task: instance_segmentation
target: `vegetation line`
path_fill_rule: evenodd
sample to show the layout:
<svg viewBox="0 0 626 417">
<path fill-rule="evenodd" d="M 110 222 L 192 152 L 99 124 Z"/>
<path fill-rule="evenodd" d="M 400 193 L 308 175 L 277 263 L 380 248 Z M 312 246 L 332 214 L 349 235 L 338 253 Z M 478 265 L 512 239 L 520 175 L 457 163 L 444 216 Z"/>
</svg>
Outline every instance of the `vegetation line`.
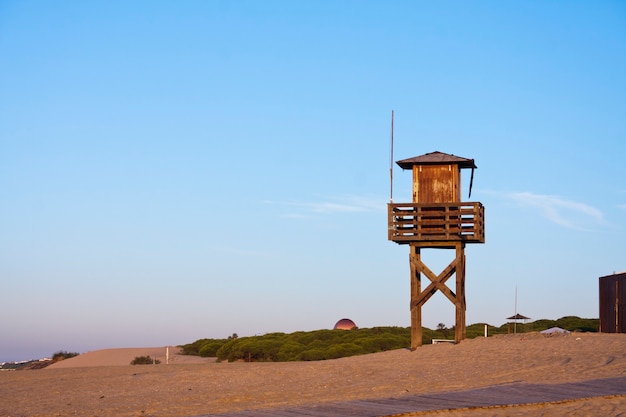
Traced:
<svg viewBox="0 0 626 417">
<path fill-rule="evenodd" d="M 226 339 L 203 339 L 181 346 L 183 354 L 207 357 L 217 357 L 217 361 L 244 361 L 248 362 L 289 361 L 307 361 L 331 359 L 410 347 L 410 328 L 394 327 L 375 327 L 366 329 L 342 330 L 319 330 L 307 332 L 281 333 L 271 333 L 260 336 L 238 337 L 236 333 Z M 569 331 L 588 332 L 598 332 L 599 319 L 586 319 L 573 316 L 569 316 L 554 320 L 538 320 L 531 323 L 517 325 L 517 333 L 545 330 L 554 327 L 559 327 Z M 434 339 L 444 339 L 453 338 L 455 329 L 449 329 L 443 324 L 439 324 L 436 330 L 423 328 L 423 344 L 429 344 Z M 483 336 L 485 323 L 477 323 L 467 327 L 466 337 L 470 339 Z M 507 323 L 499 327 L 488 325 L 488 335 L 506 334 L 514 328 Z"/>
</svg>

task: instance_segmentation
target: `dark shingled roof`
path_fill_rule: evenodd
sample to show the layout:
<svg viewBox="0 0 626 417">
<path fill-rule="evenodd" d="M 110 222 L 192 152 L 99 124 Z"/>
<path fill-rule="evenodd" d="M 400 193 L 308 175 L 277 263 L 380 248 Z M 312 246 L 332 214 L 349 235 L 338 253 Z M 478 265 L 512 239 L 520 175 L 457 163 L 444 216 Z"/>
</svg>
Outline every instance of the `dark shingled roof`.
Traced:
<svg viewBox="0 0 626 417">
<path fill-rule="evenodd" d="M 451 164 L 455 164 L 462 168 L 477 168 L 473 159 L 464 158 L 436 151 L 415 157 L 398 161 L 396 163 L 403 169 L 411 169 L 415 165 L 428 165 Z"/>
</svg>

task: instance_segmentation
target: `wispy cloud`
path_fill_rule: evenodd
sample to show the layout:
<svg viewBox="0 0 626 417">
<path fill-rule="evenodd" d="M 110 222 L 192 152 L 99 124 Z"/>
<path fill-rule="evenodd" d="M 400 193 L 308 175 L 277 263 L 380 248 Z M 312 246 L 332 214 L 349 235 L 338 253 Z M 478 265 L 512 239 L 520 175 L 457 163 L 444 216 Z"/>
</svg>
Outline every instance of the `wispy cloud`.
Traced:
<svg viewBox="0 0 626 417">
<path fill-rule="evenodd" d="M 207 252 L 221 256 L 226 256 L 230 255 L 243 256 L 247 258 L 273 258 L 277 255 L 269 250 L 257 249 L 252 249 L 230 246 L 221 244 L 219 245 L 211 245 L 206 248 Z"/>
<path fill-rule="evenodd" d="M 285 215 L 286 217 L 299 218 L 308 217 L 315 214 L 333 214 L 365 212 L 384 210 L 386 206 L 384 200 L 367 197 L 348 195 L 344 196 L 326 199 L 322 201 L 297 201 L 293 200 L 281 201 L 273 201 L 267 200 L 263 203 L 278 205 L 292 208 L 291 212 Z"/>
<path fill-rule="evenodd" d="M 594 207 L 557 196 L 536 194 L 529 192 L 508 193 L 508 197 L 520 205 L 536 209 L 547 219 L 561 226 L 572 229 L 581 230 L 589 230 L 591 225 L 598 225 L 604 223 L 604 218 L 602 212 Z"/>
</svg>

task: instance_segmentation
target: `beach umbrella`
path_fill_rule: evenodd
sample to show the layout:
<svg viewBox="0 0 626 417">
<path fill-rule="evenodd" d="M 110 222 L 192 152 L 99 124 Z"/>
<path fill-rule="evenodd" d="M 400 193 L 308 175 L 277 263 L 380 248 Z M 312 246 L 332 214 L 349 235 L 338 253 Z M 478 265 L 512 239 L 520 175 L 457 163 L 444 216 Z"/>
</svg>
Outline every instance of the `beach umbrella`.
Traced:
<svg viewBox="0 0 626 417">
<path fill-rule="evenodd" d="M 514 314 L 516 315 L 507 318 L 507 320 L 528 320 L 531 318 L 522 315 L 520 314 Z"/>
<path fill-rule="evenodd" d="M 524 320 L 529 320 L 530 318 L 525 316 L 518 313 L 516 313 L 516 314 L 512 316 L 507 318 L 507 320 L 513 320 L 514 324 L 514 334 L 516 334 L 516 329 L 517 321 L 519 320 L 526 321 Z"/>
</svg>

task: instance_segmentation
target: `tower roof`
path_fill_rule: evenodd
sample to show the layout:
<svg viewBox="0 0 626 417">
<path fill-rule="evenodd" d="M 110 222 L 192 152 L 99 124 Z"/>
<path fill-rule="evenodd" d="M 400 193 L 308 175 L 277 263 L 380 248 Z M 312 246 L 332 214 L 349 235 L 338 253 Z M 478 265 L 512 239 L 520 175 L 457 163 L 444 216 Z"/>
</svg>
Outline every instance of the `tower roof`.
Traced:
<svg viewBox="0 0 626 417">
<path fill-rule="evenodd" d="M 455 164 L 462 168 L 477 168 L 473 159 L 469 159 L 437 151 L 395 162 L 403 169 L 411 169 L 415 165 L 430 165 L 451 164 Z"/>
</svg>

